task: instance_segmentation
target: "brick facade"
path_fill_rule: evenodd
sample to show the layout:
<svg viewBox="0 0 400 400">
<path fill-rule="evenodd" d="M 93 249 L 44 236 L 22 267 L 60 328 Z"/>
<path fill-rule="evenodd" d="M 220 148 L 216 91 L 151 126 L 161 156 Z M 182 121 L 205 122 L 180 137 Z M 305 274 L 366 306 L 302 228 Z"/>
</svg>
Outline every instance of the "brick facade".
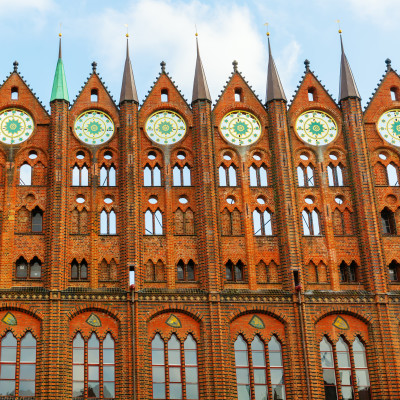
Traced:
<svg viewBox="0 0 400 400">
<path fill-rule="evenodd" d="M 336 103 L 308 67 L 290 106 L 282 99 L 261 103 L 236 67 L 215 105 L 204 99 L 188 104 L 163 68 L 142 105 L 130 100 L 115 104 L 95 68 L 72 106 L 66 100 L 52 100 L 50 115 L 42 106 L 17 71 L 12 72 L 0 89 L 0 110 L 16 107 L 30 113 L 35 123 L 34 135 L 19 145 L 0 144 L 0 214 L 1 218 L 0 259 L 0 340 L 9 330 L 19 341 L 28 330 L 37 339 L 36 399 L 70 399 L 72 395 L 72 343 L 78 332 L 86 342 L 94 331 L 102 342 L 109 333 L 115 342 L 116 399 L 152 399 L 152 341 L 157 333 L 166 344 L 174 334 L 181 344 L 190 334 L 197 343 L 199 399 L 237 399 L 234 344 L 240 334 L 248 344 L 258 335 L 265 344 L 274 336 L 281 343 L 287 399 L 325 399 L 319 344 L 324 336 L 334 344 L 341 336 L 350 346 L 357 337 L 366 347 L 372 400 L 400 399 L 399 347 L 400 280 L 389 280 L 389 263 L 400 260 L 400 188 L 387 183 L 386 167 L 394 164 L 399 179 L 400 151 L 380 137 L 375 124 L 383 112 L 400 106 L 400 98 L 392 99 L 391 92 L 400 92 L 400 77 L 389 67 L 365 112 L 355 96 Z M 312 108 L 329 113 L 338 125 L 338 136 L 329 145 L 318 147 L 307 145 L 296 134 L 294 124 L 299 114 Z M 223 139 L 218 128 L 224 116 L 235 109 L 253 113 L 261 123 L 262 137 L 251 146 L 235 147 Z M 108 113 L 116 127 L 113 139 L 100 146 L 82 144 L 74 134 L 74 119 L 89 108 Z M 184 139 L 173 145 L 163 146 L 150 141 L 145 132 L 145 121 L 155 110 L 173 110 L 183 118 L 188 128 Z M 318 211 L 321 235 L 303 236 L 302 210 Z M 253 211 L 270 212 L 273 235 L 254 235 Z M 42 264 L 41 278 L 17 277 L 17 262 L 22 257 L 28 264 L 37 258 Z M 162 212 L 162 235 L 145 235 L 145 212 Z M 116 234 L 100 234 L 101 211 L 116 213 Z M 397 225 L 397 234 L 384 235 L 381 225 L 381 211 L 390 209 Z M 250 185 L 249 168 L 267 168 L 267 187 Z M 191 185 L 174 186 L 173 168 L 190 168 Z M 219 186 L 219 167 L 236 170 L 236 185 Z M 116 169 L 116 186 L 104 186 L 99 183 L 102 167 Z M 243 280 L 226 280 L 226 263 L 243 265 Z M 328 166 L 342 168 L 343 186 L 328 185 Z M 73 168 L 88 168 L 88 185 L 72 185 Z M 161 185 L 144 185 L 144 169 L 161 171 Z M 314 185 L 299 185 L 297 167 L 313 170 Z M 31 232 L 32 211 L 39 208 L 43 214 L 43 232 Z M 185 266 L 194 262 L 194 279 L 178 279 L 177 267 L 180 262 Z M 27 163 L 33 168 L 31 185 L 20 185 L 20 168 Z M 343 281 L 340 268 L 341 264 L 356 265 L 353 280 Z M 72 267 L 75 262 L 84 279 L 75 279 Z M 135 272 L 135 286 L 129 287 L 129 271 Z M 17 88 L 19 99 L 11 100 L 11 92 Z M 364 400 L 355 392 L 355 400 Z M 172 389 L 167 384 L 167 397 Z M 336 324 L 337 318 L 346 325 Z"/>
</svg>

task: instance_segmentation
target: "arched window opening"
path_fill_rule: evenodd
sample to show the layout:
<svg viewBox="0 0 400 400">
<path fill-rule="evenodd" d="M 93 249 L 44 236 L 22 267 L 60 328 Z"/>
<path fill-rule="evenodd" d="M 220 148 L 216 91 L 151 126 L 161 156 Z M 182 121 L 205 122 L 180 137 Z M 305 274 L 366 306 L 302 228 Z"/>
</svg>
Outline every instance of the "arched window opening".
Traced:
<svg viewBox="0 0 400 400">
<path fill-rule="evenodd" d="M 250 399 L 250 372 L 249 365 L 248 346 L 247 344 L 241 335 L 239 335 L 234 344 L 235 358 L 236 373 L 237 389 L 238 399 Z"/>
<path fill-rule="evenodd" d="M 272 389 L 273 396 L 271 397 L 274 399 L 286 399 L 286 394 L 284 376 L 283 362 L 282 355 L 282 350 L 280 342 L 273 335 L 268 344 L 269 359 Z"/>
<path fill-rule="evenodd" d="M 194 260 L 188 260 L 190 261 L 186 264 L 181 260 L 180 259 L 177 265 L 177 277 L 178 281 L 194 281 L 195 279 L 195 265 L 193 261 Z"/>
<path fill-rule="evenodd" d="M 272 236 L 272 213 L 270 213 L 267 209 L 263 212 L 261 212 L 257 209 L 253 211 L 253 219 L 254 235 L 259 236 Z"/>
<path fill-rule="evenodd" d="M 353 377 L 352 377 L 350 357 L 349 347 L 341 336 L 336 344 L 336 350 L 338 362 L 338 367 L 340 379 L 341 389 L 342 395 L 344 399 L 350 399 L 354 398 Z"/>
<path fill-rule="evenodd" d="M 250 179 L 250 186 L 253 187 L 268 187 L 267 168 L 264 164 L 260 168 L 255 165 L 251 165 L 249 169 Z"/>
<path fill-rule="evenodd" d="M 344 185 L 343 180 L 343 166 L 340 165 L 334 166 L 330 163 L 327 168 L 328 178 L 328 182 L 329 186 L 342 186 Z"/>
<path fill-rule="evenodd" d="M 75 165 L 72 170 L 72 186 L 88 186 L 89 184 L 89 171 L 86 165 L 81 166 L 83 167 L 77 167 L 79 166 Z"/>
<path fill-rule="evenodd" d="M 116 186 L 116 170 L 114 166 L 113 165 L 109 167 L 109 168 L 104 165 L 100 168 L 100 186 Z"/>
<path fill-rule="evenodd" d="M 109 213 L 105 210 L 103 210 L 100 215 L 100 234 L 103 235 L 115 235 L 116 233 L 116 215 L 113 209 Z"/>
<path fill-rule="evenodd" d="M 162 89 L 161 92 L 161 102 L 168 102 L 168 90 L 166 89 Z"/>
<path fill-rule="evenodd" d="M 400 274 L 399 276 L 400 270 L 400 265 L 397 261 L 393 260 L 392 260 L 388 267 L 389 277 L 390 282 L 399 282 Z"/>
<path fill-rule="evenodd" d="M 34 257 L 31 261 L 29 267 L 30 267 L 29 276 L 32 279 L 40 279 L 41 277 L 41 269 L 42 271 L 41 261 L 36 257 Z"/>
<path fill-rule="evenodd" d="M 86 209 L 82 209 L 80 212 L 76 207 L 72 212 L 71 217 L 71 233 L 76 234 L 86 234 L 87 232 L 88 217 L 88 213 Z"/>
<path fill-rule="evenodd" d="M 78 332 L 73 341 L 73 372 L 72 376 L 73 386 L 72 385 L 73 398 L 96 398 L 113 399 L 115 396 L 115 343 L 110 333 L 107 334 L 104 340 L 100 341 L 94 331 L 87 341 Z"/>
<path fill-rule="evenodd" d="M 324 385 L 325 393 L 325 399 L 337 399 L 337 388 L 335 370 L 333 351 L 332 346 L 325 336 L 320 343 L 320 348 L 321 364 L 322 368 Z"/>
<path fill-rule="evenodd" d="M 74 280 L 86 280 L 88 277 L 88 267 L 87 263 L 85 259 L 82 260 L 79 264 L 76 259 L 74 259 L 71 264 L 71 279 Z"/>
<path fill-rule="evenodd" d="M 390 90 L 391 98 L 392 101 L 397 101 L 398 99 L 397 93 L 398 89 L 394 87 L 393 86 Z"/>
<path fill-rule="evenodd" d="M 303 187 L 314 187 L 314 168 L 310 165 L 305 168 L 302 164 L 297 167 L 298 185 L 298 186 Z"/>
<path fill-rule="evenodd" d="M 311 213 L 308 209 L 304 209 L 302 212 L 303 230 L 303 234 L 306 236 L 317 236 L 321 235 L 320 228 L 320 220 L 318 211 L 315 208 Z"/>
<path fill-rule="evenodd" d="M 240 260 L 235 264 L 230 260 L 229 259 L 225 266 L 225 276 L 227 281 L 235 281 L 237 282 L 244 281 L 244 265 Z"/>
<path fill-rule="evenodd" d="M 393 163 L 389 163 L 386 168 L 388 185 L 391 186 L 399 186 L 398 177 L 398 168 Z"/>
<path fill-rule="evenodd" d="M 16 87 L 12 87 L 11 90 L 11 100 L 18 100 L 19 96 L 18 88 Z"/>
<path fill-rule="evenodd" d="M 160 210 L 155 211 L 154 214 L 151 210 L 147 210 L 145 213 L 145 234 L 148 235 L 162 235 L 163 233 L 163 227 L 162 214 Z"/>
<path fill-rule="evenodd" d="M 98 102 L 98 90 L 96 89 L 92 89 L 91 92 L 91 102 Z"/>
<path fill-rule="evenodd" d="M 242 100 L 242 89 L 238 88 L 236 88 L 234 93 L 235 101 L 236 102 L 241 102 Z"/>
<path fill-rule="evenodd" d="M 191 186 L 191 171 L 188 165 L 186 165 L 182 168 L 177 165 L 173 168 L 173 185 L 176 186 Z"/>
<path fill-rule="evenodd" d="M 144 186 L 148 187 L 155 186 L 161 186 L 161 171 L 159 166 L 157 165 L 153 168 L 147 165 L 144 169 L 144 176 L 143 174 L 144 180 Z"/>
<path fill-rule="evenodd" d="M 31 214 L 32 226 L 32 232 L 41 233 L 43 228 L 43 214 L 42 210 L 38 207 L 36 207 L 32 210 Z"/>
<path fill-rule="evenodd" d="M 349 265 L 343 261 L 342 262 L 339 267 L 340 271 L 340 278 L 341 282 L 346 283 L 358 282 L 358 266 L 353 260 L 350 265 Z"/>
<path fill-rule="evenodd" d="M 42 275 L 42 264 L 40 260 L 35 256 L 29 263 L 21 256 L 16 262 L 16 278 L 21 279 L 40 279 Z"/>
<path fill-rule="evenodd" d="M 37 344 L 36 340 L 30 331 L 23 336 L 21 340 L 17 340 L 11 331 L 8 331 L 0 342 L 0 396 L 12 396 L 12 398 L 29 397 L 35 396 L 36 392 L 35 382 L 36 374 L 36 348 Z M 15 372 L 19 370 L 19 375 Z"/>
<path fill-rule="evenodd" d="M 165 367 L 165 348 L 164 342 L 159 334 L 156 334 L 152 342 L 152 365 L 153 399 L 166 399 L 166 390 Z"/>
<path fill-rule="evenodd" d="M 186 398 L 192 400 L 199 399 L 198 376 L 197 346 L 196 342 L 191 334 L 189 334 L 184 342 L 184 352 L 186 383 Z"/>
<path fill-rule="evenodd" d="M 17 260 L 16 265 L 16 277 L 26 279 L 28 276 L 28 262 L 22 257 L 21 257 Z"/>
<path fill-rule="evenodd" d="M 385 207 L 381 212 L 381 220 L 382 230 L 384 235 L 396 235 L 397 233 L 395 217 L 393 212 L 387 208 Z"/>
<path fill-rule="evenodd" d="M 232 165 L 230 167 L 226 168 L 225 166 L 221 165 L 219 168 L 219 185 L 222 186 L 227 186 L 232 187 L 237 186 L 237 182 L 236 167 Z"/>
<path fill-rule="evenodd" d="M 32 183 L 32 168 L 29 164 L 25 163 L 20 167 L 20 176 L 19 185 L 24 186 L 30 186 Z"/>
<path fill-rule="evenodd" d="M 314 89 L 308 89 L 308 100 L 310 101 L 314 101 Z"/>
<path fill-rule="evenodd" d="M 356 337 L 353 343 L 353 347 L 354 367 L 356 375 L 356 380 L 358 392 L 360 400 L 370 400 L 371 396 L 370 391 L 370 386 L 369 373 L 368 369 L 366 352 L 365 347 L 358 337 Z"/>
<path fill-rule="evenodd" d="M 148 260 L 146 264 L 146 281 L 156 281 L 156 266 L 153 262 L 152 260 Z"/>
</svg>

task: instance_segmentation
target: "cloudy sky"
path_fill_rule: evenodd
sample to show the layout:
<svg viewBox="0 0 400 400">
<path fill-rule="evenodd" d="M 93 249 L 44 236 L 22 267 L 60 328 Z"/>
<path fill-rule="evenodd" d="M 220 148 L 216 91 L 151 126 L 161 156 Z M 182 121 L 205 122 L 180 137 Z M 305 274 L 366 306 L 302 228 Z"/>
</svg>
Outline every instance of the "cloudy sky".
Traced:
<svg viewBox="0 0 400 400">
<path fill-rule="evenodd" d="M 47 107 L 49 102 L 58 49 L 58 33 L 62 22 L 63 42 L 63 56 L 71 102 L 76 96 L 91 70 L 91 63 L 94 59 L 98 64 L 98 71 L 116 100 L 119 96 L 125 51 L 125 23 L 129 26 L 131 55 L 139 98 L 144 99 L 160 70 L 160 61 L 165 60 L 168 71 L 187 99 L 191 99 L 195 61 L 195 24 L 199 33 L 200 49 L 213 101 L 217 98 L 232 70 L 232 62 L 235 58 L 239 63 L 239 69 L 259 96 L 264 102 L 267 61 L 266 40 L 264 23 L 268 21 L 273 54 L 288 98 L 291 98 L 303 73 L 305 58 L 311 60 L 311 68 L 334 97 L 338 95 L 340 49 L 337 22 L 339 18 L 343 34 L 345 49 L 365 106 L 385 69 L 385 58 L 390 57 L 394 68 L 400 68 L 400 54 L 395 38 L 400 36 L 400 4 L 399 0 L 208 0 L 33 0 L 0 0 L 0 33 L 2 40 L 0 63 L 0 83 L 10 73 L 14 59 L 18 60 L 20 72 Z"/>
</svg>

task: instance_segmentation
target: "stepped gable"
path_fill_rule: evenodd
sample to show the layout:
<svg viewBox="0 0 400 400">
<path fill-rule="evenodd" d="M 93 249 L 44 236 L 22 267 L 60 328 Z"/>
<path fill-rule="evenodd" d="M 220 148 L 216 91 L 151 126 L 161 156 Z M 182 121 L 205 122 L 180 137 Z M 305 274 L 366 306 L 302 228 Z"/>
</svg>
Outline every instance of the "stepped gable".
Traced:
<svg viewBox="0 0 400 400">
<path fill-rule="evenodd" d="M 50 117 L 48 112 L 42 103 L 33 91 L 22 75 L 18 71 L 18 62 L 15 61 L 13 71 L 10 72 L 9 76 L 5 79 L 0 87 L 0 108 L 14 107 L 18 107 L 20 106 L 28 111 L 33 115 L 36 124 L 49 124 L 50 120 Z M 18 89 L 18 100 L 11 100 L 11 91 L 14 87 Z M 29 109 L 25 106 L 28 104 L 30 105 Z"/>
<path fill-rule="evenodd" d="M 392 107 L 397 109 L 400 105 L 400 77 L 396 70 L 392 68 L 390 59 L 385 59 L 386 66 L 386 70 L 379 82 L 368 102 L 365 108 L 364 115 L 365 121 L 367 122 L 378 119 L 381 113 Z M 396 102 L 391 99 L 391 92 L 392 87 L 397 92 L 398 96 Z"/>
</svg>

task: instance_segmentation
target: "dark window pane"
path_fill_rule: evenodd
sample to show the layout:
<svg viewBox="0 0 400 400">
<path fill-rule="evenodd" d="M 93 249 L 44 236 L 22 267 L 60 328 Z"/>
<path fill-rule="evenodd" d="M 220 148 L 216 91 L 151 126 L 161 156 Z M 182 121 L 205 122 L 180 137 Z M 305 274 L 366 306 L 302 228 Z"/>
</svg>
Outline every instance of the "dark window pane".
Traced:
<svg viewBox="0 0 400 400">
<path fill-rule="evenodd" d="M 337 400 L 337 396 L 336 387 L 334 386 L 325 386 L 325 400 Z"/>
<path fill-rule="evenodd" d="M 33 278 L 40 278 L 41 276 L 41 266 L 38 262 L 34 262 L 30 269 L 30 277 Z"/>
<path fill-rule="evenodd" d="M 284 400 L 286 399 L 285 394 L 285 390 L 284 386 L 274 386 L 272 387 L 273 397 L 272 395 L 273 400 Z"/>
<path fill-rule="evenodd" d="M 27 273 L 28 267 L 27 269 L 27 264 L 23 263 L 18 263 L 20 264 L 17 264 L 16 276 L 20 278 L 25 278 L 27 277 Z"/>
<path fill-rule="evenodd" d="M 35 209 L 32 213 L 32 232 L 42 232 L 42 213 L 39 211 L 35 211 Z"/>
<path fill-rule="evenodd" d="M 87 265 L 85 263 L 81 263 L 80 274 L 81 279 L 87 279 Z"/>
<path fill-rule="evenodd" d="M 358 390 L 359 398 L 359 400 L 370 400 L 371 398 L 370 393 L 370 389 L 369 387 L 367 388 L 363 388 Z"/>
<path fill-rule="evenodd" d="M 88 396 L 89 398 L 94 397 L 98 397 L 99 395 L 99 383 L 97 382 L 88 382 Z"/>
</svg>

